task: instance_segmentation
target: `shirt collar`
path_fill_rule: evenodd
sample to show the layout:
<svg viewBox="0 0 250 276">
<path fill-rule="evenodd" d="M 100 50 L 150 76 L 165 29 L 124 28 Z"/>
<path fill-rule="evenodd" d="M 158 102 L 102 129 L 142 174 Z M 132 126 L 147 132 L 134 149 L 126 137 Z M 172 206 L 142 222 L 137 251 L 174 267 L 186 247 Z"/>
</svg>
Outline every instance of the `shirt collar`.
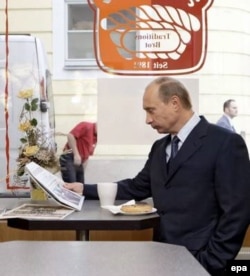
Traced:
<svg viewBox="0 0 250 276">
<path fill-rule="evenodd" d="M 180 130 L 177 135 L 181 142 L 182 143 L 184 142 L 190 133 L 193 129 L 199 122 L 201 120 L 199 116 L 198 116 L 195 112 L 192 116 L 187 122 Z"/>
<path fill-rule="evenodd" d="M 231 126 L 233 125 L 233 122 L 231 117 L 224 113 L 224 116 L 228 119 Z"/>
</svg>

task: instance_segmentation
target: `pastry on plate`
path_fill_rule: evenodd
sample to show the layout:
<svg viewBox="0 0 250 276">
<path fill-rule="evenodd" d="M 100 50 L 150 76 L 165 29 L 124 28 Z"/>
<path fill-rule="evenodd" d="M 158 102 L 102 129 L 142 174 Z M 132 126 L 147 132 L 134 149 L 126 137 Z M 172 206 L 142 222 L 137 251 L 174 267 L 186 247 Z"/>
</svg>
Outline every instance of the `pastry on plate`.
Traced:
<svg viewBox="0 0 250 276">
<path fill-rule="evenodd" d="M 133 214 L 142 213 L 152 212 L 153 208 L 150 204 L 142 202 L 140 203 L 138 203 L 130 205 L 122 205 L 121 207 L 121 211 L 125 213 L 129 213 Z"/>
</svg>

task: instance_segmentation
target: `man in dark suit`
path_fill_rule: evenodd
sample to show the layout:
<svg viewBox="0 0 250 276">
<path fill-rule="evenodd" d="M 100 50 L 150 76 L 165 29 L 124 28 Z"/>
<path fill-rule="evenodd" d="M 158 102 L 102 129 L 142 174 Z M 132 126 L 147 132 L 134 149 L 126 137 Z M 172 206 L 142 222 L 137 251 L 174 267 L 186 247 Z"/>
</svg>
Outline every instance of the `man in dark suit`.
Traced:
<svg viewBox="0 0 250 276">
<path fill-rule="evenodd" d="M 168 133 L 168 135 L 153 144 L 144 168 L 132 179 L 126 179 L 118 182 L 118 189 L 117 198 L 142 200 L 151 196 L 160 217 L 160 224 L 154 235 L 155 240 L 162 242 L 185 246 L 212 275 L 223 275 L 227 261 L 234 259 L 242 244 L 250 219 L 250 166 L 247 148 L 243 139 L 237 134 L 207 122 L 204 117 L 200 117 L 193 112 L 189 95 L 185 87 L 177 80 L 167 77 L 159 77 L 146 87 L 143 99 L 143 107 L 146 112 L 146 123 L 150 125 L 160 133 Z M 82 193 L 88 198 L 97 198 L 96 185 L 82 185 L 78 183 L 64 185 L 70 189 Z M 175 147 L 171 145 L 171 140 L 175 140 Z"/>
<path fill-rule="evenodd" d="M 230 130 L 234 132 L 236 132 L 235 128 L 232 121 L 238 114 L 238 108 L 236 103 L 235 100 L 232 99 L 226 100 L 223 105 L 223 111 L 224 113 L 217 122 L 216 124 L 220 126 Z"/>
</svg>

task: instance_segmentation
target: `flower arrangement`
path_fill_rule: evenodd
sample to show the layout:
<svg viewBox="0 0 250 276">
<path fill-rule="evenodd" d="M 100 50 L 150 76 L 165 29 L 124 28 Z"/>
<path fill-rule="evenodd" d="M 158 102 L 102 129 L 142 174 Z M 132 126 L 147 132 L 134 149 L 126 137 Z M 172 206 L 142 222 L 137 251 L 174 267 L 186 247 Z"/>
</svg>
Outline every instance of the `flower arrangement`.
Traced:
<svg viewBox="0 0 250 276">
<path fill-rule="evenodd" d="M 20 139 L 21 145 L 19 148 L 19 155 L 17 159 L 18 165 L 17 174 L 20 178 L 25 172 L 25 165 L 32 161 L 38 164 L 43 167 L 48 168 L 52 168 L 57 171 L 59 168 L 58 163 L 58 159 L 55 153 L 54 147 L 49 140 L 49 139 L 44 136 L 42 130 L 38 125 L 37 119 L 34 117 L 35 113 L 38 109 L 39 99 L 37 98 L 33 98 L 33 89 L 28 89 L 19 91 L 18 96 L 20 99 L 25 100 L 20 114 L 19 123 L 19 130 L 23 133 L 23 137 Z"/>
</svg>

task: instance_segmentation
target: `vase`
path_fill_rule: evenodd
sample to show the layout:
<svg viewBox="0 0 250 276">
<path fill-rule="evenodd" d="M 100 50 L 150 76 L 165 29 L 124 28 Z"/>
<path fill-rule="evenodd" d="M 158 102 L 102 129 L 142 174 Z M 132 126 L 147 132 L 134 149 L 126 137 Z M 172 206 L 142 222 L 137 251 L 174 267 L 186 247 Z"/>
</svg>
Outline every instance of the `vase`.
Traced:
<svg viewBox="0 0 250 276">
<path fill-rule="evenodd" d="M 48 194 L 40 187 L 35 183 L 33 179 L 30 179 L 30 196 L 31 200 L 38 201 L 44 201 L 48 200 Z"/>
<path fill-rule="evenodd" d="M 44 201 L 48 200 L 48 196 L 47 192 L 42 189 L 33 179 L 29 177 L 30 189 L 30 196 L 31 200 L 38 201 Z M 45 169 L 52 173 L 52 174 L 56 174 L 58 172 L 59 168 L 58 166 L 55 166 L 51 167 L 44 167 L 44 169 Z"/>
</svg>

